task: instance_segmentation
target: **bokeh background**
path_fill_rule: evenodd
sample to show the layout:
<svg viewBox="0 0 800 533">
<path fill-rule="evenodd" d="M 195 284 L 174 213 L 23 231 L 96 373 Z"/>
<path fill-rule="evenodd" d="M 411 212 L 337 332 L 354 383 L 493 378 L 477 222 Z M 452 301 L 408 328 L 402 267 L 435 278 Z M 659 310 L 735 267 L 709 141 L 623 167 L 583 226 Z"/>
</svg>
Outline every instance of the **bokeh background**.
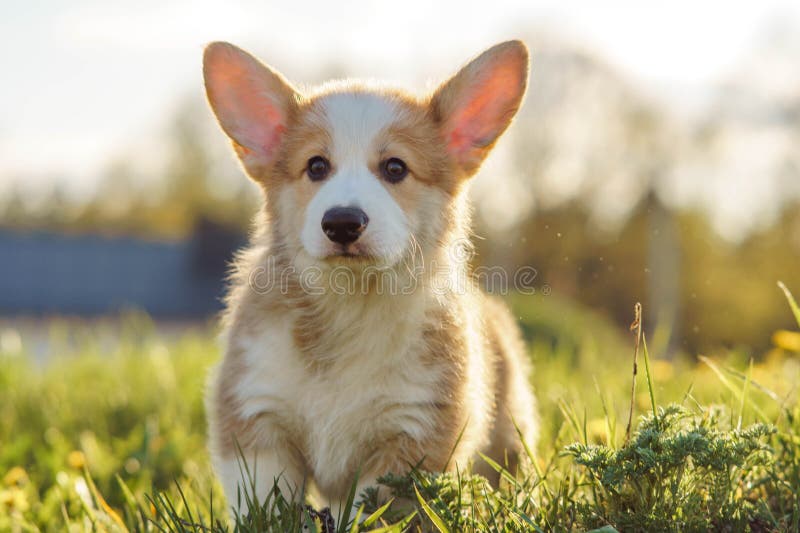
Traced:
<svg viewBox="0 0 800 533">
<path fill-rule="evenodd" d="M 345 76 L 382 78 L 417 91 L 432 87 L 474 54 L 502 39 L 523 38 L 532 50 L 532 77 L 527 100 L 516 122 L 475 181 L 477 264 L 537 269 L 537 293 L 517 300 L 530 334 L 566 329 L 557 319 L 574 314 L 622 333 L 630 323 L 634 302 L 642 301 L 658 358 L 736 347 L 758 358 L 774 348 L 771 333 L 793 324 L 775 281 L 800 288 L 800 6 L 790 1 L 645 3 L 628 0 L 605 2 L 217 2 L 193 1 L 121 3 L 78 0 L 70 2 L 9 2 L 0 7 L 0 319 L 5 344 L 36 346 L 53 316 L 89 322 L 131 310 L 145 311 L 165 331 L 191 324 L 206 325 L 219 308 L 226 263 L 243 241 L 260 196 L 238 168 L 204 101 L 200 69 L 202 47 L 211 40 L 229 40 L 251 51 L 301 85 Z"/>
<path fill-rule="evenodd" d="M 203 393 L 208 369 L 220 356 L 216 320 L 230 256 L 246 242 L 249 221 L 260 205 L 259 191 L 241 172 L 203 97 L 201 51 L 210 40 L 229 40 L 255 53 L 300 85 L 346 76 L 386 79 L 411 90 L 430 90 L 472 56 L 499 41 L 521 37 L 532 50 L 530 90 L 518 118 L 473 183 L 476 266 L 535 268 L 534 294 L 507 294 L 527 339 L 542 426 L 536 452 L 544 497 L 531 517 L 543 530 L 590 529 L 614 522 L 607 513 L 631 514 L 612 498 L 599 508 L 591 475 L 563 451 L 576 442 L 619 448 L 625 440 L 626 421 L 676 401 L 739 448 L 739 429 L 758 421 L 776 425 L 772 471 L 720 484 L 738 514 L 759 504 L 766 522 L 751 522 L 752 530 L 798 530 L 800 334 L 778 281 L 800 296 L 800 5 L 797 0 L 723 1 L 423 1 L 387 2 L 144 0 L 133 2 L 0 0 L 0 531 L 179 530 L 188 515 L 225 520 L 225 504 L 208 461 Z M 635 302 L 643 302 L 649 360 L 642 351 L 637 385 L 631 391 L 633 338 L 629 330 Z M 678 507 L 672 514 L 647 508 L 645 514 L 680 528 L 686 517 L 712 523 L 708 509 L 689 513 Z M 689 484 L 655 483 L 701 501 L 715 500 L 681 468 L 678 477 Z"/>
</svg>

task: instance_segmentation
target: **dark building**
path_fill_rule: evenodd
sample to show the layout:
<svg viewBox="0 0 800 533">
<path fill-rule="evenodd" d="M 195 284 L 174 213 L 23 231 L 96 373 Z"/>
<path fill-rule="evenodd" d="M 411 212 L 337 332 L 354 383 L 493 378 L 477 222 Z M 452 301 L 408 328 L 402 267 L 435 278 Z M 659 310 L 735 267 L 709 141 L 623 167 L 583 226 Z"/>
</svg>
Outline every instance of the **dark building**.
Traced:
<svg viewBox="0 0 800 533">
<path fill-rule="evenodd" d="M 95 236 L 70 236 L 48 233 L 18 233 L 0 230 L 0 313 L 5 315 L 20 314 L 62 314 L 97 315 L 129 308 L 141 309 L 157 317 L 191 318 L 209 316 L 220 309 L 227 266 L 235 250 L 244 243 L 243 236 L 209 222 L 199 224 L 192 238 L 185 241 L 165 242 Z"/>
</svg>

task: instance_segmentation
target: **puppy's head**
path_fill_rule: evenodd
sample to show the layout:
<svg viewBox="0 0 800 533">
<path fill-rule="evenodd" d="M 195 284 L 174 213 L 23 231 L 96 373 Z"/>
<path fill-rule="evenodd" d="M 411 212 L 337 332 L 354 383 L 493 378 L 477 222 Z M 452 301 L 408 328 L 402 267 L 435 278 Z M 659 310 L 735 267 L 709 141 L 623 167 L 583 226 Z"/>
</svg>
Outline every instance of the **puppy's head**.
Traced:
<svg viewBox="0 0 800 533">
<path fill-rule="evenodd" d="M 428 96 L 420 99 L 398 91 L 352 82 L 338 82 L 300 93 L 283 76 L 229 43 L 214 43 L 205 48 L 204 75 L 209 102 L 248 174 L 264 188 L 274 235 L 301 264 L 367 263 L 388 266 L 396 264 L 419 246 L 440 246 L 456 212 L 452 209 L 464 181 L 475 173 L 520 106 L 527 82 L 528 53 L 520 41 L 510 41 L 486 50 Z"/>
</svg>

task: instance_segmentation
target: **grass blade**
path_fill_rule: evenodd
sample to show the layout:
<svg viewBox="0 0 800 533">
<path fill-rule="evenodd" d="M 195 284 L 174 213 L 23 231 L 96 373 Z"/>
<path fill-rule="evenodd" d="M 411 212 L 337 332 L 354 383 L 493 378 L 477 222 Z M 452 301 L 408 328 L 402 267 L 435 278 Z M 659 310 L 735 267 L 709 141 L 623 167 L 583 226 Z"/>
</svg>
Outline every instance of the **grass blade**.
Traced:
<svg viewBox="0 0 800 533">
<path fill-rule="evenodd" d="M 719 366 L 706 356 L 699 355 L 698 359 L 709 367 L 716 375 L 722 384 L 738 399 L 740 399 L 743 391 L 734 386 L 725 376 Z M 755 412 L 758 414 L 762 421 L 762 422 L 769 423 L 770 421 L 766 414 L 753 401 L 750 404 Z"/>
<path fill-rule="evenodd" d="M 358 481 L 360 476 L 360 471 L 357 471 L 354 479 L 351 485 L 344 508 L 341 510 L 341 514 L 337 518 L 338 522 L 338 526 L 337 530 L 341 533 L 344 533 L 350 520 L 351 513 L 355 499 Z"/>
<path fill-rule="evenodd" d="M 650 368 L 650 360 L 645 335 L 642 333 L 642 346 L 645 365 L 645 370 L 652 410 L 654 417 L 657 413 L 657 405 L 656 403 L 653 385 L 653 381 Z"/>
<path fill-rule="evenodd" d="M 367 527 L 371 525 L 377 521 L 388 509 L 391 505 L 394 499 L 390 499 L 389 501 L 380 507 L 363 521 L 363 526 Z"/>
<path fill-rule="evenodd" d="M 428 517 L 440 533 L 449 533 L 450 531 L 442 519 L 429 505 L 423 498 L 414 484 L 414 489 L 417 498 L 423 510 Z"/>
<path fill-rule="evenodd" d="M 406 527 L 414 518 L 418 513 L 414 511 L 398 523 L 371 530 L 371 533 L 400 533 L 406 531 Z"/>
<path fill-rule="evenodd" d="M 785 295 L 799 327 L 800 327 L 800 307 L 787 287 L 783 282 L 779 281 L 778 284 L 779 288 L 783 291 Z"/>
<path fill-rule="evenodd" d="M 516 483 L 516 480 L 512 474 L 506 469 L 501 465 L 481 452 L 478 452 L 478 454 L 492 469 L 496 471 L 505 479 L 512 485 Z"/>
</svg>

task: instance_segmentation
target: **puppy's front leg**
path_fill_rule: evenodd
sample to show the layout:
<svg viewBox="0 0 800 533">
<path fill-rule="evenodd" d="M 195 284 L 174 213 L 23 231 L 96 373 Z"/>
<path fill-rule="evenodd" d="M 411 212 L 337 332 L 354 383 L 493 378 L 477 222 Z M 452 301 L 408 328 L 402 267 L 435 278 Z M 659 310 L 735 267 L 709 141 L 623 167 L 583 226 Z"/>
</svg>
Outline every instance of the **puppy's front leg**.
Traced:
<svg viewBox="0 0 800 533">
<path fill-rule="evenodd" d="M 354 504 L 350 517 L 354 517 L 361 497 L 367 488 L 377 488 L 379 504 L 388 501 L 391 496 L 389 489 L 377 483 L 378 478 L 390 473 L 402 475 L 410 471 L 414 466 L 418 466 L 422 469 L 443 469 L 445 460 L 441 458 L 436 445 L 441 445 L 434 437 L 427 442 L 421 442 L 405 433 L 400 433 L 382 441 L 371 450 L 364 458 L 356 489 Z M 331 508 L 336 513 L 340 513 L 345 504 L 351 485 L 341 485 L 338 494 L 328 496 Z M 398 509 L 411 508 L 411 502 L 396 499 L 392 507 Z M 426 453 L 426 449 L 433 453 L 430 458 Z M 365 514 L 362 519 L 366 518 Z"/>
<path fill-rule="evenodd" d="M 289 501 L 302 501 L 304 474 L 293 452 L 289 449 L 271 448 L 242 450 L 242 454 L 228 454 L 213 459 L 215 469 L 223 487 L 229 508 L 235 513 L 243 516 L 247 514 L 249 501 L 262 506 L 277 482 L 282 496 Z"/>
</svg>

